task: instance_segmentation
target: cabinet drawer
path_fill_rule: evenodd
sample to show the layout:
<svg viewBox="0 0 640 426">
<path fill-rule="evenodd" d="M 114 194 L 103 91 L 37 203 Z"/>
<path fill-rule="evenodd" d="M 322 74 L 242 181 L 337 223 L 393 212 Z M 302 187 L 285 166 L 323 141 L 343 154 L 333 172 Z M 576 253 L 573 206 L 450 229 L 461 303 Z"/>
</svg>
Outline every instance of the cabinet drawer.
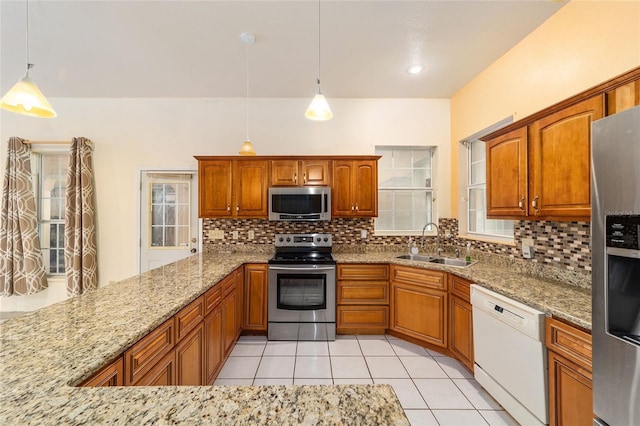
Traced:
<svg viewBox="0 0 640 426">
<path fill-rule="evenodd" d="M 451 293 L 470 303 L 470 286 L 472 282 L 466 279 L 459 277 L 455 275 L 451 274 L 450 277 L 450 289 Z"/>
<path fill-rule="evenodd" d="M 423 286 L 440 290 L 447 290 L 446 273 L 441 271 L 436 271 L 417 268 L 398 266 L 394 265 L 392 271 L 392 280 L 405 283 Z"/>
<path fill-rule="evenodd" d="M 337 328 L 362 328 L 371 327 L 388 328 L 389 314 L 389 308 L 386 306 L 337 306 Z"/>
<path fill-rule="evenodd" d="M 225 297 L 235 290 L 235 284 L 234 275 L 233 273 L 225 277 L 221 282 L 221 284 L 223 289 L 223 293 L 224 297 Z"/>
<path fill-rule="evenodd" d="M 125 366 L 125 385 L 130 385 L 136 382 L 160 360 L 166 354 L 172 350 L 175 343 L 174 330 L 174 318 L 172 317 L 143 338 L 125 352 L 124 358 Z"/>
<path fill-rule="evenodd" d="M 563 322 L 551 318 L 547 318 L 546 323 L 546 345 L 548 349 L 559 354 L 572 361 L 591 372 L 592 370 L 592 339 L 590 334 Z"/>
<path fill-rule="evenodd" d="M 131 385 L 136 386 L 170 386 L 176 384 L 175 374 L 175 351 L 172 350 L 153 366 L 150 370 Z"/>
<path fill-rule="evenodd" d="M 84 387 L 98 387 L 123 386 L 123 360 L 121 356 L 105 367 L 81 384 Z"/>
<path fill-rule="evenodd" d="M 177 334 L 176 341 L 180 341 L 185 336 L 192 330 L 201 323 L 204 318 L 204 297 L 199 297 L 177 313 L 175 317 L 176 321 L 175 325 Z"/>
<path fill-rule="evenodd" d="M 389 285 L 387 281 L 339 281 L 338 285 L 337 304 L 389 304 Z"/>
<path fill-rule="evenodd" d="M 223 289 L 221 283 L 218 283 L 208 290 L 207 291 L 204 296 L 205 316 L 212 312 L 222 300 Z"/>
<path fill-rule="evenodd" d="M 346 265 L 338 265 L 337 272 L 337 280 L 374 280 L 384 281 L 389 279 L 389 266 L 382 264 L 350 264 Z"/>
</svg>

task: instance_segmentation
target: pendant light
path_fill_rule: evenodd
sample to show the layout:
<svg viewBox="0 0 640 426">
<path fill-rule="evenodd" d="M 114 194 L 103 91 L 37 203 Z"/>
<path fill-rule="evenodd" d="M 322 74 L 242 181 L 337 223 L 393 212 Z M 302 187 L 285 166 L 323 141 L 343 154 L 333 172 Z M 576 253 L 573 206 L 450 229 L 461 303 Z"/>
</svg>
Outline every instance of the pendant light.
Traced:
<svg viewBox="0 0 640 426">
<path fill-rule="evenodd" d="M 39 89 L 35 82 L 29 77 L 29 71 L 34 65 L 30 63 L 29 52 L 29 5 L 28 0 L 26 2 L 26 51 L 27 67 L 25 75 L 0 99 L 0 108 L 16 113 L 35 117 L 48 118 L 52 118 L 57 116 L 55 111 Z"/>
<path fill-rule="evenodd" d="M 241 41 L 246 45 L 246 137 L 243 143 L 239 152 L 240 155 L 251 156 L 255 156 L 256 154 L 252 144 L 249 138 L 249 56 L 248 51 L 249 45 L 255 43 L 255 36 L 250 33 L 243 33 L 240 35 Z"/>
<path fill-rule="evenodd" d="M 320 49 L 321 45 L 320 40 L 321 31 L 320 22 L 320 0 L 318 0 L 318 59 L 317 82 L 317 93 L 311 102 L 304 115 L 309 119 L 315 121 L 325 121 L 331 119 L 333 115 L 327 101 L 323 95 L 322 95 L 320 83 Z"/>
</svg>

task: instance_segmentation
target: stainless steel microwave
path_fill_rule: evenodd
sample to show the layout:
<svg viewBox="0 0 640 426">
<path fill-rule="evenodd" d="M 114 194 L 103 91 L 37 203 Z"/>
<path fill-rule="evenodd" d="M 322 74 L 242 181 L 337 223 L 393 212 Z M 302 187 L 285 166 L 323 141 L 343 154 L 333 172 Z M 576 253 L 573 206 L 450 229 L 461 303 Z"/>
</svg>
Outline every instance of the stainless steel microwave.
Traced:
<svg viewBox="0 0 640 426">
<path fill-rule="evenodd" d="M 271 187 L 268 192 L 269 196 L 269 220 L 278 221 L 327 221 L 331 219 L 331 187 Z"/>
</svg>

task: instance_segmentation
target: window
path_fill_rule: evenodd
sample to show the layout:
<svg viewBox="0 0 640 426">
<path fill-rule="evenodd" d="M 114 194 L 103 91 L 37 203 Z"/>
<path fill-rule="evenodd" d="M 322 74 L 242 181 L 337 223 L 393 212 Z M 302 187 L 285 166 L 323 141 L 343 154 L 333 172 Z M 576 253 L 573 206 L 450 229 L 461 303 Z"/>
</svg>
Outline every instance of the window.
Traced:
<svg viewBox="0 0 640 426">
<path fill-rule="evenodd" d="M 35 161 L 36 192 L 40 241 L 46 272 L 53 275 L 65 273 L 64 260 L 64 238 L 65 220 L 64 216 L 65 208 L 66 178 L 68 166 L 68 153 L 52 152 L 34 153 Z"/>
<path fill-rule="evenodd" d="M 390 146 L 376 146 L 376 154 L 382 156 L 378 163 L 378 211 L 379 215 L 375 222 L 376 233 L 382 235 L 414 235 L 422 232 L 423 227 L 430 222 L 435 222 L 433 211 L 434 206 L 433 179 L 434 174 L 433 165 L 434 147 Z"/>
<path fill-rule="evenodd" d="M 151 216 L 150 227 L 150 248 L 173 248 L 189 246 L 190 226 L 190 183 L 191 175 L 182 176 L 178 175 L 169 175 L 165 178 L 158 174 L 154 174 L 153 181 L 149 182 L 151 193 L 151 203 L 149 207 Z"/>
<path fill-rule="evenodd" d="M 479 235 L 493 237 L 505 237 L 513 239 L 514 229 L 513 221 L 509 220 L 486 219 L 486 157 L 485 142 L 475 139 L 466 142 L 468 150 L 468 163 L 467 174 L 468 178 L 467 189 L 467 193 L 468 207 L 467 211 L 468 227 L 467 232 L 472 235 Z"/>
</svg>

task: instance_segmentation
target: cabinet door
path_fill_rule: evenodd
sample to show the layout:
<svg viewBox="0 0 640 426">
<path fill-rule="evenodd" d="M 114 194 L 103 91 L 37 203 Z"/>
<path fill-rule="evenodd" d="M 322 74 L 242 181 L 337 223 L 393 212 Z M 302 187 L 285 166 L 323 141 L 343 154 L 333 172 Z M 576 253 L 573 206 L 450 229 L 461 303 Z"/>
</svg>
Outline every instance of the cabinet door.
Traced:
<svg viewBox="0 0 640 426">
<path fill-rule="evenodd" d="M 620 112 L 638 105 L 640 105 L 640 80 L 636 80 L 619 87 L 615 89 L 611 90 L 606 93 L 607 103 L 607 115 L 611 115 Z"/>
<path fill-rule="evenodd" d="M 591 122 L 603 117 L 603 96 L 601 95 L 562 110 L 536 121 L 531 127 L 530 141 L 531 147 L 530 171 L 532 184 L 529 194 L 531 213 L 548 218 L 559 218 L 563 220 L 589 220 L 591 203 L 590 174 L 590 158 Z"/>
<path fill-rule="evenodd" d="M 236 298 L 236 318 L 237 338 L 239 337 L 242 331 L 243 323 L 244 301 L 244 268 L 241 266 L 234 271 L 234 275 Z"/>
<path fill-rule="evenodd" d="M 302 180 L 299 176 L 299 168 L 298 170 L 299 162 L 296 160 L 273 160 L 271 163 L 271 186 L 298 186 Z"/>
<path fill-rule="evenodd" d="M 346 160 L 333 160 L 333 177 L 332 200 L 332 217 L 352 217 L 355 212 L 353 188 L 352 189 L 353 162 Z"/>
<path fill-rule="evenodd" d="M 223 356 L 226 357 L 231 351 L 236 340 L 237 329 L 235 320 L 236 316 L 236 297 L 235 291 L 224 298 L 222 305 L 222 325 L 223 347 Z"/>
<path fill-rule="evenodd" d="M 175 385 L 175 352 L 173 349 L 168 353 L 143 376 L 139 380 L 131 384 L 134 386 L 168 386 Z"/>
<path fill-rule="evenodd" d="M 267 265 L 263 264 L 251 264 L 245 265 L 244 310 L 244 320 L 243 329 L 247 330 L 262 331 L 267 331 L 267 313 L 268 281 Z"/>
<path fill-rule="evenodd" d="M 232 215 L 232 162 L 228 160 L 201 160 L 198 163 L 199 218 L 215 217 L 228 217 Z"/>
<path fill-rule="evenodd" d="M 205 319 L 203 324 L 204 328 L 204 353 L 205 385 L 210 385 L 214 382 L 215 378 L 223 363 L 223 341 L 222 318 L 222 308 L 219 304 Z"/>
<path fill-rule="evenodd" d="M 234 175 L 235 215 L 238 217 L 262 217 L 266 218 L 268 215 L 267 205 L 268 193 L 268 183 L 267 162 L 262 160 L 235 160 Z"/>
<path fill-rule="evenodd" d="M 203 385 L 204 374 L 203 369 L 204 365 L 203 361 L 204 347 L 204 329 L 201 321 L 175 348 L 176 376 L 176 385 L 187 385 L 198 386 Z"/>
<path fill-rule="evenodd" d="M 548 356 L 549 370 L 550 425 L 565 426 L 593 425 L 593 397 L 591 373 L 583 368 L 561 356 L 549 351 Z"/>
<path fill-rule="evenodd" d="M 434 345 L 443 347 L 447 347 L 447 326 L 446 322 L 447 302 L 447 293 L 421 286 L 392 282 L 391 317 L 391 329 Z"/>
<path fill-rule="evenodd" d="M 522 217 L 528 215 L 528 183 L 527 128 L 526 126 L 486 142 L 486 201 L 487 217 L 496 218 L 505 218 Z"/>
<path fill-rule="evenodd" d="M 372 160 L 366 160 L 362 161 L 355 161 L 354 172 L 353 191 L 355 195 L 354 200 L 355 216 L 362 217 L 373 217 L 377 216 L 377 162 Z"/>
<path fill-rule="evenodd" d="M 81 386 L 86 387 L 99 387 L 122 386 L 124 385 L 123 374 L 123 358 L 119 356 L 119 358 L 103 368 L 84 382 Z"/>
<path fill-rule="evenodd" d="M 456 354 L 458 359 L 469 369 L 473 372 L 473 335 L 472 312 L 472 306 L 467 302 L 456 296 L 450 298 L 450 349 Z"/>
<path fill-rule="evenodd" d="M 302 181 L 302 185 L 307 186 L 330 186 L 331 184 L 329 160 L 301 160 Z"/>
<path fill-rule="evenodd" d="M 389 285 L 388 281 L 338 281 L 337 290 L 337 304 L 371 305 L 375 304 L 388 305 L 389 301 Z"/>
</svg>

